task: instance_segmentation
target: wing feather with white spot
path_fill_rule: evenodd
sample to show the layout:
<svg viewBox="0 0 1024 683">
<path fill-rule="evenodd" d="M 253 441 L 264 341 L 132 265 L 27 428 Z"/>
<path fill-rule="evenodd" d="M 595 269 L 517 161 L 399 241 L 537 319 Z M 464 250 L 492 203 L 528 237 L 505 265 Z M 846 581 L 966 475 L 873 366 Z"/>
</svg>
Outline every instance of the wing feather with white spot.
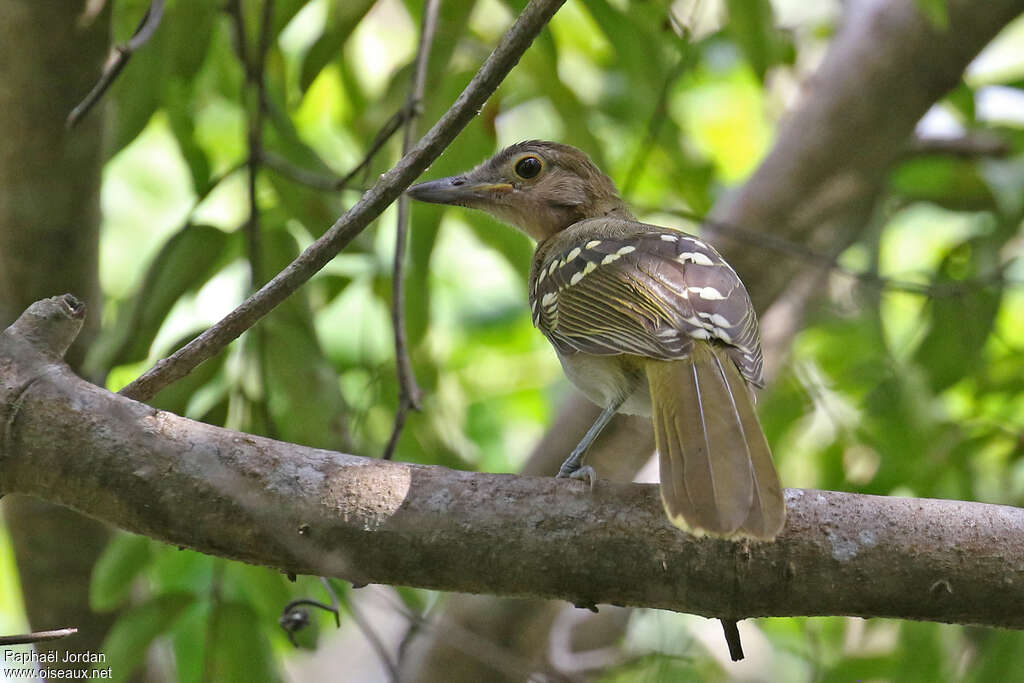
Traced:
<svg viewBox="0 0 1024 683">
<path fill-rule="evenodd" d="M 735 272 L 712 247 L 695 237 L 668 229 L 645 225 L 642 234 L 627 239 L 592 239 L 566 247 L 535 266 L 530 292 L 534 323 L 562 353 L 581 352 L 596 355 L 630 354 L 666 360 L 687 357 L 695 340 L 711 340 L 723 343 L 746 379 L 756 385 L 763 383 L 763 364 L 756 318 L 748 294 Z"/>
</svg>

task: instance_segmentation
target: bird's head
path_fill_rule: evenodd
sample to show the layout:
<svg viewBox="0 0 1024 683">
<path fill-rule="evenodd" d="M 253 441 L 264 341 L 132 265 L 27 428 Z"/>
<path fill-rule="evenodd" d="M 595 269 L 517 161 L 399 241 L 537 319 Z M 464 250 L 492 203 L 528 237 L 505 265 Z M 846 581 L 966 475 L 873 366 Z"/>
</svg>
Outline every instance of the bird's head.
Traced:
<svg viewBox="0 0 1024 683">
<path fill-rule="evenodd" d="M 631 217 L 612 180 L 597 168 L 585 153 L 574 147 L 549 141 L 526 141 L 507 147 L 475 168 L 465 173 L 419 184 L 408 189 L 407 194 L 421 201 L 462 206 L 483 210 L 512 225 L 541 241 L 583 219 L 604 216 Z"/>
</svg>

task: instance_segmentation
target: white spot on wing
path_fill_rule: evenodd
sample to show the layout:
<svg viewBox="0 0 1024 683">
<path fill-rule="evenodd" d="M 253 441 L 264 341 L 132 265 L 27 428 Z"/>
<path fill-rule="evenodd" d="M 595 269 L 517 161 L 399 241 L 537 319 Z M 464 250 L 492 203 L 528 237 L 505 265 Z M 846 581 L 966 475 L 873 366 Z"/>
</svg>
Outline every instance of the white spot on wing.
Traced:
<svg viewBox="0 0 1024 683">
<path fill-rule="evenodd" d="M 709 320 L 715 325 L 719 327 L 733 327 L 729 320 L 720 314 L 715 313 L 708 316 Z"/>
<path fill-rule="evenodd" d="M 541 303 L 544 307 L 548 307 L 555 303 L 556 297 L 557 297 L 556 293 L 551 292 L 544 295 L 541 301 Z"/>
<path fill-rule="evenodd" d="M 576 258 L 581 253 L 581 249 L 578 247 L 574 247 L 569 253 L 566 258 L 566 263 L 570 262 Z"/>
<path fill-rule="evenodd" d="M 579 271 L 572 276 L 570 280 L 570 285 L 576 285 L 584 276 L 584 272 Z M 591 263 L 587 265 L 592 265 Z"/>
<path fill-rule="evenodd" d="M 628 245 L 620 248 L 617 252 L 620 256 L 628 254 L 633 252 L 636 250 L 634 246 Z"/>
<path fill-rule="evenodd" d="M 706 255 L 700 252 L 681 252 L 677 258 L 679 261 L 684 263 L 688 261 L 698 265 L 710 266 L 714 264 L 711 259 Z"/>
<path fill-rule="evenodd" d="M 601 240 L 592 240 L 587 243 L 586 242 L 585 248 L 588 249 L 593 249 L 597 247 L 597 246 L 601 244 Z"/>
<path fill-rule="evenodd" d="M 621 257 L 617 253 L 613 253 L 605 256 L 600 265 L 606 265 L 615 261 Z"/>
<path fill-rule="evenodd" d="M 665 234 L 662 234 L 660 237 L 662 240 L 670 242 L 675 242 L 679 240 L 678 236 Z"/>
<path fill-rule="evenodd" d="M 593 262 L 588 262 L 583 271 L 581 276 L 586 275 L 592 272 L 597 268 L 597 264 Z"/>
<path fill-rule="evenodd" d="M 698 287 L 688 287 L 689 291 L 697 294 L 701 298 L 707 300 L 724 300 L 725 298 L 720 291 L 713 287 L 708 286 L 702 287 L 696 286 Z"/>
<path fill-rule="evenodd" d="M 690 336 L 696 339 L 706 340 L 711 338 L 711 333 L 703 328 L 699 328 L 689 332 Z"/>
<path fill-rule="evenodd" d="M 559 267 L 559 261 L 557 260 L 553 260 L 547 270 L 549 275 L 553 274 L 555 270 Z"/>
</svg>

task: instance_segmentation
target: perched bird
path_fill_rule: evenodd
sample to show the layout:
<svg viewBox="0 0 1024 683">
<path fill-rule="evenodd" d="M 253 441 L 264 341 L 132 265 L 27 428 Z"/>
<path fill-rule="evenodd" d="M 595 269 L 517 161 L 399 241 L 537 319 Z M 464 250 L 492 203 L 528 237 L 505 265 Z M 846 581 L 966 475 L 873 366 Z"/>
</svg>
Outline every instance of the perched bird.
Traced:
<svg viewBox="0 0 1024 683">
<path fill-rule="evenodd" d="M 683 232 L 636 221 L 612 182 L 580 149 L 554 142 L 528 141 L 510 146 L 464 174 L 414 185 L 407 193 L 417 200 L 482 209 L 538 240 L 528 284 L 533 321 L 553 345 L 568 378 L 604 411 L 562 466 L 558 477 L 593 478 L 593 470 L 580 464 L 587 449 L 616 412 L 651 417 L 660 461 L 661 497 L 671 523 L 696 534 L 773 539 L 785 524 L 785 503 L 771 454 L 754 408 L 753 388 L 763 384 L 763 363 L 755 312 L 739 276 L 708 243 Z"/>
</svg>

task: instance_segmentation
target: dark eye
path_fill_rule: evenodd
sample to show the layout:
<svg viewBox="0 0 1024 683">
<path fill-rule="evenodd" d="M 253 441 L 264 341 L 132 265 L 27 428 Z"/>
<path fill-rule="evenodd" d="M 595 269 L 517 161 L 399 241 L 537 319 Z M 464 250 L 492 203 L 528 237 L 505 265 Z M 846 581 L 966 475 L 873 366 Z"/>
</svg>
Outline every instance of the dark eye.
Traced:
<svg viewBox="0 0 1024 683">
<path fill-rule="evenodd" d="M 526 179 L 530 179 L 536 177 L 542 169 L 542 162 L 536 156 L 527 156 L 516 163 L 515 170 L 516 174 L 520 177 Z"/>
</svg>

